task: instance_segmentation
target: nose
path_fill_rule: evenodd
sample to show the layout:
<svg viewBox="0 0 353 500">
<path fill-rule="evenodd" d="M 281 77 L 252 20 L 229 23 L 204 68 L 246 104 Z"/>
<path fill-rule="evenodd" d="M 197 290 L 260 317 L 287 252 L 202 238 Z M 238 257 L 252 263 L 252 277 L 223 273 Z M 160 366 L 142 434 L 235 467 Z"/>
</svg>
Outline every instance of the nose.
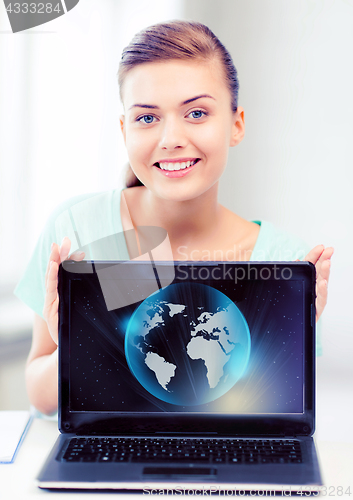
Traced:
<svg viewBox="0 0 353 500">
<path fill-rule="evenodd" d="M 161 149 L 168 150 L 172 150 L 186 147 L 187 139 L 183 125 L 180 120 L 175 117 L 170 117 L 166 119 L 162 125 L 160 140 L 159 144 Z"/>
</svg>

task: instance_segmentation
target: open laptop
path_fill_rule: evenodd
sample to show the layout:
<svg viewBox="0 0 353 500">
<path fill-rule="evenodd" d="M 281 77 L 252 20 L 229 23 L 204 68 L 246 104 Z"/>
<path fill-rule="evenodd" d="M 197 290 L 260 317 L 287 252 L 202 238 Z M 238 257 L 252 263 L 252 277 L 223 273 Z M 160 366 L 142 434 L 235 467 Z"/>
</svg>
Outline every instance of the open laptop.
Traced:
<svg viewBox="0 0 353 500">
<path fill-rule="evenodd" d="M 37 478 L 38 487 L 44 488 L 140 490 L 146 493 L 201 491 L 205 494 L 248 490 L 278 492 L 300 491 L 304 487 L 317 492 L 322 484 L 313 438 L 315 423 L 315 267 L 309 262 L 124 262 L 65 261 L 59 268 L 59 437 Z"/>
</svg>

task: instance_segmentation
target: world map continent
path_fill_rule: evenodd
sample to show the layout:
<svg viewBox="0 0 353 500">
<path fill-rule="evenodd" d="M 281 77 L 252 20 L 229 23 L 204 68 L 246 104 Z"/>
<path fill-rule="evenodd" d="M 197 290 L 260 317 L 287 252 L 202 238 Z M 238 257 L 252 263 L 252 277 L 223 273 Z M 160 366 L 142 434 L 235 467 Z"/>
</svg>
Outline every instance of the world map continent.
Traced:
<svg viewBox="0 0 353 500">
<path fill-rule="evenodd" d="M 236 343 L 235 334 L 232 335 L 227 327 L 228 313 L 227 308 L 219 309 L 215 312 L 203 311 L 197 319 L 197 323 L 190 321 L 190 340 L 186 346 L 187 355 L 193 360 L 199 359 L 203 361 L 206 368 L 206 374 L 209 386 L 211 389 L 216 387 L 224 373 L 224 367 Z M 144 332 L 142 335 L 144 339 L 152 329 L 157 326 L 161 327 L 165 325 L 162 314 L 167 312 L 169 317 L 186 312 L 187 306 L 160 301 L 154 304 L 153 308 L 147 311 L 148 317 L 144 323 Z M 169 383 L 174 376 L 177 366 L 165 360 L 165 358 L 154 352 L 150 351 L 146 353 L 145 362 L 147 367 L 155 373 L 158 382 L 167 392 Z"/>
</svg>

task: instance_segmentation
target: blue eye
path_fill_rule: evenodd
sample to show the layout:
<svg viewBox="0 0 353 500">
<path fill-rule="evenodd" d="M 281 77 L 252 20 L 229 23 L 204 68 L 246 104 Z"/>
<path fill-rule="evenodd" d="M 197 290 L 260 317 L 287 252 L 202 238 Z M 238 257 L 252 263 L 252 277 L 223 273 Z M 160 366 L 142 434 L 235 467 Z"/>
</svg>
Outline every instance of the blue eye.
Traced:
<svg viewBox="0 0 353 500">
<path fill-rule="evenodd" d="M 201 110 L 194 110 L 188 115 L 195 119 L 199 119 L 208 114 Z"/>
<path fill-rule="evenodd" d="M 154 122 L 155 117 L 151 115 L 144 115 L 140 117 L 136 120 L 141 122 L 143 121 L 146 124 L 150 124 Z"/>
</svg>

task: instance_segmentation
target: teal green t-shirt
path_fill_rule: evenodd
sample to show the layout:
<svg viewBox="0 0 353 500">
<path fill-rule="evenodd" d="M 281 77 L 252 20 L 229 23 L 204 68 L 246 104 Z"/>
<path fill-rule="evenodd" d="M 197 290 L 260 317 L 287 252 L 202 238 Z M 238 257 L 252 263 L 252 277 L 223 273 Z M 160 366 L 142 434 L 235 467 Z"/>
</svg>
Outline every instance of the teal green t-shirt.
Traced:
<svg viewBox="0 0 353 500">
<path fill-rule="evenodd" d="M 125 241 L 122 237 L 119 241 L 120 245 L 106 245 L 106 238 L 117 234 L 121 234 L 123 230 L 120 215 L 120 203 L 121 189 L 106 192 L 81 195 L 70 199 L 59 205 L 51 214 L 39 238 L 28 265 L 22 278 L 14 291 L 15 295 L 42 317 L 45 293 L 45 276 L 51 250 L 51 246 L 53 242 L 60 244 L 66 235 L 71 241 L 70 254 L 84 247 L 87 260 L 93 259 L 100 260 L 130 260 Z M 110 241 L 114 243 L 114 237 Z"/>
<path fill-rule="evenodd" d="M 50 216 L 38 241 L 28 265 L 22 278 L 14 291 L 15 295 L 42 317 L 45 293 L 45 276 L 52 244 L 54 242 L 60 244 L 66 235 L 71 241 L 71 253 L 84 248 L 86 260 L 130 260 L 124 236 L 120 213 L 121 189 L 99 193 L 85 194 L 69 199 L 57 207 Z M 286 232 L 275 227 L 272 223 L 264 221 L 253 221 L 260 225 L 260 229 L 256 243 L 249 261 L 293 261 L 297 259 L 302 260 L 309 251 L 308 245 L 300 239 Z M 321 356 L 321 348 L 320 335 L 318 332 L 317 354 Z"/>
</svg>

